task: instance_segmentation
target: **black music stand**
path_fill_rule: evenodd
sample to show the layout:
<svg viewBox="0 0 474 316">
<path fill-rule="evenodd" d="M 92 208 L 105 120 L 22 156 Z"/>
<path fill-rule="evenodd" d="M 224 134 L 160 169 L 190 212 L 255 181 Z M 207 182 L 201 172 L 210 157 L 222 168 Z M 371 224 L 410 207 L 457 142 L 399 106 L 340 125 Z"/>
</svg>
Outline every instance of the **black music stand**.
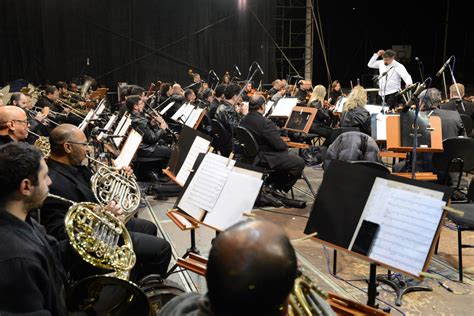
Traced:
<svg viewBox="0 0 474 316">
<path fill-rule="evenodd" d="M 431 183 L 412 180 L 387 174 L 380 170 L 372 169 L 341 161 L 333 160 L 325 172 L 323 180 L 304 233 L 309 234 L 317 232 L 316 240 L 334 249 L 344 251 L 371 263 L 369 281 L 367 304 L 374 307 L 377 294 L 377 281 L 383 282 L 391 286 L 396 283 L 392 279 L 386 280 L 376 275 L 376 266 L 380 265 L 390 269 L 395 269 L 419 279 L 421 274 L 416 275 L 392 264 L 386 263 L 391 261 L 383 261 L 374 259 L 369 249 L 366 255 L 356 251 L 351 244 L 357 233 L 357 238 L 359 238 L 362 226 L 358 226 L 363 218 L 364 209 L 369 200 L 373 186 L 378 178 L 405 185 L 409 185 L 438 192 L 437 194 L 442 197 L 442 201 L 446 203 L 450 195 L 450 188 Z M 423 241 L 425 244 L 429 242 L 430 247 L 426 249 L 426 258 L 423 253 L 423 261 L 419 260 L 418 264 L 423 266 L 423 272 L 427 269 L 430 258 L 434 250 L 434 240 L 438 239 L 444 215 L 440 213 L 440 220 L 433 224 L 434 237 Z M 397 305 L 401 305 L 401 298 L 404 294 L 428 288 L 416 286 L 404 287 L 397 290 Z M 369 240 L 370 245 L 375 241 L 374 235 Z M 337 198 L 344 195 L 344 199 Z"/>
</svg>

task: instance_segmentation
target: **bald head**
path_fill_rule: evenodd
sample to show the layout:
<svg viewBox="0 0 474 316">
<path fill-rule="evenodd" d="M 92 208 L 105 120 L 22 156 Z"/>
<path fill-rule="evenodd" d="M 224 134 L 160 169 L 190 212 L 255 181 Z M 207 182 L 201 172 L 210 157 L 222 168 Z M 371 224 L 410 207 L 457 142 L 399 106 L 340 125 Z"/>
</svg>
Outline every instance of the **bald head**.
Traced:
<svg viewBox="0 0 474 316">
<path fill-rule="evenodd" d="M 269 222 L 259 221 L 248 221 L 239 223 L 218 236 L 215 240 L 209 256 L 206 277 L 209 297 L 213 311 L 218 315 L 224 313 L 228 315 L 279 315 L 293 286 L 297 271 L 297 262 L 295 252 L 283 228 Z"/>
<path fill-rule="evenodd" d="M 0 135 L 9 135 L 16 141 L 22 141 L 26 139 L 28 135 L 28 125 L 27 116 L 23 109 L 16 106 L 5 106 L 0 108 Z"/>
<path fill-rule="evenodd" d="M 51 158 L 68 165 L 77 166 L 81 165 L 83 160 L 84 160 L 88 151 L 87 144 L 87 139 L 84 133 L 76 126 L 69 124 L 61 124 L 51 131 L 49 139 L 51 147 Z"/>
</svg>

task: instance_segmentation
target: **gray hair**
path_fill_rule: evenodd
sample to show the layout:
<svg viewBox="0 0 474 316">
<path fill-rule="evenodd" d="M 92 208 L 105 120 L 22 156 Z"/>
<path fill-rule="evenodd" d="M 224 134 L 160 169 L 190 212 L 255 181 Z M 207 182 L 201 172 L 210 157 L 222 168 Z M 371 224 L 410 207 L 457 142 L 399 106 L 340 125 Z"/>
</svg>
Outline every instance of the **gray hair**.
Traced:
<svg viewBox="0 0 474 316">
<path fill-rule="evenodd" d="M 419 96 L 419 100 L 422 102 L 419 104 L 424 104 L 424 107 L 428 110 L 435 108 L 439 107 L 438 106 L 441 102 L 442 98 L 441 93 L 438 89 L 434 88 L 429 88 L 431 89 L 424 90 Z"/>
</svg>

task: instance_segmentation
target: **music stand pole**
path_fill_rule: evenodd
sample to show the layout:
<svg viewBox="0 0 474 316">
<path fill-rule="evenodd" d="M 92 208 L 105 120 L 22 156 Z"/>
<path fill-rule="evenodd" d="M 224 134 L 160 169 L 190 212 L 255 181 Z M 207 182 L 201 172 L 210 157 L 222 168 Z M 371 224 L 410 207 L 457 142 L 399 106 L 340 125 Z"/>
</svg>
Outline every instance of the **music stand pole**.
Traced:
<svg viewBox="0 0 474 316">
<path fill-rule="evenodd" d="M 377 288 L 378 284 L 377 280 L 376 269 L 377 265 L 374 263 L 370 263 L 370 271 L 368 283 L 368 296 L 367 305 L 376 308 L 378 308 L 378 304 L 374 303 L 376 302 L 376 298 L 378 294 Z"/>
</svg>

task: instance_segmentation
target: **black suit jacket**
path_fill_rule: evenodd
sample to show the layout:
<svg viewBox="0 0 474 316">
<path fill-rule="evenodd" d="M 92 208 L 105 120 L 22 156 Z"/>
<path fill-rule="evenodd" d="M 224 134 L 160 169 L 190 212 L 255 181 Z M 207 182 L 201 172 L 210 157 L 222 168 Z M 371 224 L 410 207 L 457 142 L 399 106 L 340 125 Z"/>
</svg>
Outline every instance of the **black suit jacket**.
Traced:
<svg viewBox="0 0 474 316">
<path fill-rule="evenodd" d="M 273 122 L 266 118 L 260 113 L 256 111 L 250 111 L 247 115 L 243 117 L 240 123 L 240 126 L 247 128 L 254 136 L 259 147 L 259 154 L 262 161 L 268 165 L 268 167 L 272 168 L 279 165 L 288 159 L 288 148 L 286 143 L 282 140 L 277 126 Z"/>
<path fill-rule="evenodd" d="M 75 202 L 92 202 L 97 203 L 89 181 L 93 173 L 86 167 L 81 167 L 77 168 L 65 165 L 55 161 L 50 158 L 47 163 L 49 168 L 49 176 L 52 180 L 52 184 L 49 188 L 50 193 L 66 198 Z M 71 204 L 64 202 L 56 200 L 58 199 L 47 198 L 41 208 L 41 219 L 42 223 L 46 228 L 48 233 L 60 240 L 67 238 L 64 228 L 64 218 Z"/>
<path fill-rule="evenodd" d="M 39 224 L 29 217 L 24 222 L 2 209 L 0 213 L 0 294 L 0 314 L 7 313 L 29 313 L 36 315 L 66 315 L 65 292 L 65 274 L 63 266 L 67 257 L 73 254 L 73 249 L 68 246 L 67 242 L 58 243 L 55 239 L 45 234 L 44 229 Z"/>
<path fill-rule="evenodd" d="M 433 110 L 433 115 L 439 116 L 441 120 L 442 128 L 442 136 L 443 140 L 449 138 L 461 136 L 465 135 L 463 123 L 459 113 L 455 111 L 452 111 L 440 109 Z"/>
<path fill-rule="evenodd" d="M 457 110 L 460 114 L 464 114 L 470 116 L 473 120 L 474 122 L 474 104 L 468 101 L 464 100 L 462 101 L 464 105 L 464 110 L 463 108 L 459 98 L 453 98 L 455 99 L 451 99 L 448 103 L 442 104 L 440 106 L 441 109 L 448 110 L 456 111 Z"/>
</svg>

